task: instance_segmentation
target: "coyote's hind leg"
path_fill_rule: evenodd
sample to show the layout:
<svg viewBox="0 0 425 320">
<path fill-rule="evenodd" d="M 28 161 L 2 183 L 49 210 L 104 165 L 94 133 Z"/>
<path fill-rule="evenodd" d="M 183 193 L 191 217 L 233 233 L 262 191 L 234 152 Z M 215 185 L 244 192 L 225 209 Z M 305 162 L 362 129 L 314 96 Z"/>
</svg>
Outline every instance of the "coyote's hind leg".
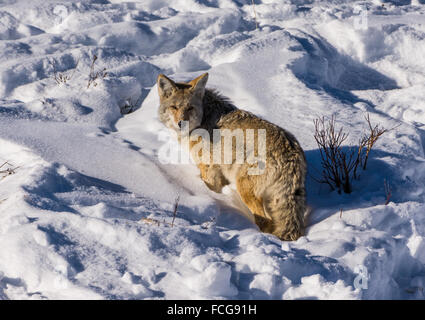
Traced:
<svg viewBox="0 0 425 320">
<path fill-rule="evenodd" d="M 254 184 L 252 180 L 251 182 L 252 177 L 240 176 L 237 180 L 236 184 L 237 190 L 242 200 L 249 209 L 254 216 L 256 223 L 262 232 L 270 233 L 272 229 L 272 220 L 267 217 L 264 210 L 263 205 L 262 199 L 256 196 L 254 190 Z"/>
</svg>

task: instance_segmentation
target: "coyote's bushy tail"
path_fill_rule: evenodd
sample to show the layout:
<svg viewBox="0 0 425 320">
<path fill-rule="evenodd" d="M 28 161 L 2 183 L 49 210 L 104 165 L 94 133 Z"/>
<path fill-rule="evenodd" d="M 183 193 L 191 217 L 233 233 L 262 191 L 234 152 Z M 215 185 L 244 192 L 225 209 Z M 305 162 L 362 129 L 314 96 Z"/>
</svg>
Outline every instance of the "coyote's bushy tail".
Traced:
<svg viewBox="0 0 425 320">
<path fill-rule="evenodd" d="M 307 209 L 306 202 L 306 194 L 304 182 L 304 177 L 306 169 L 305 162 L 295 161 L 289 163 L 281 175 L 269 189 L 268 195 L 264 199 L 264 207 L 266 214 L 270 216 L 272 225 L 270 227 L 271 233 L 283 240 L 293 241 L 304 235 Z"/>
<path fill-rule="evenodd" d="M 293 195 L 287 195 L 287 196 L 279 198 L 279 203 L 273 206 L 269 213 L 273 218 L 273 224 L 271 233 L 283 240 L 293 241 L 304 235 L 304 231 L 305 225 L 304 220 L 304 216 L 306 212 L 305 198 L 303 196 Z"/>
</svg>

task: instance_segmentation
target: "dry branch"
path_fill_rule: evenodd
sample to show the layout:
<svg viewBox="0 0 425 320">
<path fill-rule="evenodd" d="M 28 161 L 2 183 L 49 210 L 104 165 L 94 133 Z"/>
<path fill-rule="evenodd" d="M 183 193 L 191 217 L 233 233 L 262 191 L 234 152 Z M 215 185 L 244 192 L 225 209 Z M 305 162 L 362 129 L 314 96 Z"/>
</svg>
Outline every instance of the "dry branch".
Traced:
<svg viewBox="0 0 425 320">
<path fill-rule="evenodd" d="M 392 194 L 392 189 L 389 183 L 385 178 L 384 181 L 384 188 L 386 196 L 386 200 L 385 205 L 388 205 L 390 201 Z"/>
<path fill-rule="evenodd" d="M 54 60 L 49 60 L 49 63 L 52 65 L 54 74 L 53 77 L 55 81 L 58 85 L 63 84 L 65 84 L 72 79 L 77 68 L 79 63 L 79 60 L 77 60 L 75 67 L 71 74 L 63 73 L 57 71 L 56 65 L 56 61 Z"/>
<path fill-rule="evenodd" d="M 369 155 L 374 145 L 381 135 L 393 129 L 388 129 L 382 128 L 378 125 L 372 126 L 369 114 L 365 116 L 369 129 L 368 133 L 363 135 L 360 139 L 357 147 L 350 147 L 343 149 L 342 144 L 348 138 L 348 134 L 344 132 L 342 126 L 338 131 L 336 128 L 336 117 L 333 115 L 327 122 L 324 117 L 314 120 L 315 132 L 314 137 L 319 148 L 322 167 L 322 175 L 318 182 L 328 184 L 332 190 L 338 190 L 339 194 L 342 190 L 346 193 L 351 193 L 352 189 L 352 180 L 360 178 L 357 171 L 359 167 L 366 171 Z"/>
<path fill-rule="evenodd" d="M 319 148 L 321 159 L 322 169 L 322 177 L 319 182 L 328 184 L 332 190 L 337 189 L 339 193 L 343 190 L 347 193 L 351 193 L 351 173 L 357 166 L 359 162 L 358 157 L 359 152 L 356 158 L 353 150 L 345 151 L 342 148 L 342 143 L 348 138 L 348 134 L 344 132 L 342 126 L 338 131 L 335 126 L 336 118 L 333 114 L 330 120 L 326 121 L 324 117 L 314 120 L 315 130 L 314 137 Z"/>
<path fill-rule="evenodd" d="M 173 214 L 173 219 L 171 224 L 172 228 L 174 226 L 174 222 L 176 217 L 179 203 L 180 195 L 178 195 L 175 200 L 175 204 Z"/>
<path fill-rule="evenodd" d="M 365 145 L 366 147 L 366 153 L 364 157 L 363 166 L 363 170 L 366 170 L 369 154 L 373 146 L 380 136 L 386 132 L 389 131 L 388 129 L 380 128 L 379 125 L 372 126 L 369 113 L 365 116 L 369 129 L 369 135 L 365 137 L 366 141 Z"/>
<path fill-rule="evenodd" d="M 91 62 L 89 77 L 87 87 L 88 89 L 92 84 L 94 87 L 98 85 L 97 84 L 96 80 L 105 78 L 108 74 L 107 70 L 106 72 L 106 67 L 101 70 L 96 72 L 95 69 L 95 62 L 96 62 L 98 58 L 97 55 L 93 55 L 92 64 Z"/>
<path fill-rule="evenodd" d="M 2 175 L 0 179 L 1 180 L 7 177 L 7 176 L 17 173 L 14 171 L 20 167 L 18 166 L 13 168 L 13 165 L 7 161 L 0 165 L 0 169 L 6 165 L 10 165 L 12 167 L 7 168 L 4 170 L 0 170 L 0 174 Z"/>
</svg>

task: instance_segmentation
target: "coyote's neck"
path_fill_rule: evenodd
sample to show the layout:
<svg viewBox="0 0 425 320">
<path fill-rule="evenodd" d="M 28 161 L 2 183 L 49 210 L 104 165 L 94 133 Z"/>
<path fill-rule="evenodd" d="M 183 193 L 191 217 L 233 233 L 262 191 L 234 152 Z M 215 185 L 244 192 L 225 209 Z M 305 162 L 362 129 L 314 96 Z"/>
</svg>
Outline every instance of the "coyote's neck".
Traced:
<svg viewBox="0 0 425 320">
<path fill-rule="evenodd" d="M 221 117 L 237 109 L 232 103 L 231 103 L 229 99 L 221 95 L 216 91 L 212 89 L 206 89 L 203 100 L 203 119 L 200 128 L 206 129 L 211 135 L 213 129 L 217 128 L 217 124 Z"/>
</svg>

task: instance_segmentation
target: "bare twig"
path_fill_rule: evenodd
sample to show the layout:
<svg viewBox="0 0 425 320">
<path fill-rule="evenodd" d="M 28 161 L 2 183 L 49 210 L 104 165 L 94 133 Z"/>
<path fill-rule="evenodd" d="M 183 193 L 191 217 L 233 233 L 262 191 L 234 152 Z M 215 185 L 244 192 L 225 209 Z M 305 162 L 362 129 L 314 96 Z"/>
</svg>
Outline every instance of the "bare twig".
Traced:
<svg viewBox="0 0 425 320">
<path fill-rule="evenodd" d="M 363 170 L 366 170 L 369 154 L 373 146 L 380 136 L 386 132 L 390 130 L 382 128 L 381 129 L 378 125 L 372 126 L 369 113 L 365 116 L 369 129 L 369 135 L 365 137 L 366 141 L 365 144 L 366 148 L 366 152 L 363 163 Z"/>
<path fill-rule="evenodd" d="M 173 214 L 173 219 L 171 225 L 172 228 L 174 226 L 174 222 L 176 217 L 179 203 L 180 195 L 178 195 L 175 200 L 175 204 Z"/>
<path fill-rule="evenodd" d="M 57 71 L 56 65 L 56 61 L 54 60 L 49 60 L 49 63 L 52 65 L 54 74 L 54 78 L 55 82 L 59 85 L 61 84 L 65 84 L 69 81 L 71 80 L 74 75 L 79 63 L 79 59 L 78 59 L 74 68 L 74 69 L 71 74 L 63 73 Z"/>
<path fill-rule="evenodd" d="M 354 148 L 353 147 L 343 150 L 342 145 L 349 135 L 343 132 L 343 128 L 336 130 L 335 125 L 336 118 L 333 115 L 330 120 L 325 121 L 324 117 L 314 120 L 315 130 L 314 137 L 318 145 L 321 158 L 322 168 L 322 176 L 320 180 L 315 180 L 329 185 L 333 191 L 337 189 L 340 194 L 342 189 L 345 193 L 350 193 L 352 189 L 352 179 L 360 178 L 357 171 L 360 166 L 364 170 L 366 170 L 370 152 L 377 140 L 385 133 L 396 128 L 388 129 L 382 128 L 378 125 L 373 126 L 371 123 L 369 113 L 365 116 L 369 129 L 368 133 L 363 135 L 359 140 L 358 146 Z"/>
<path fill-rule="evenodd" d="M 143 218 L 139 221 L 148 224 L 153 224 L 159 226 L 162 224 L 165 225 L 172 227 L 176 226 L 175 225 L 174 223 L 177 215 L 180 196 L 181 195 L 178 195 L 175 200 L 175 203 L 173 213 L 173 218 L 171 223 L 165 221 L 165 219 L 164 219 L 161 221 L 157 219 L 149 218 Z"/>
<path fill-rule="evenodd" d="M 7 160 L 5 163 L 4 161 L 4 163 L 0 165 L 0 169 L 1 168 L 7 164 L 11 165 L 10 164 Z"/>
<path fill-rule="evenodd" d="M 93 55 L 92 64 L 91 62 L 89 77 L 87 87 L 88 89 L 92 84 L 94 87 L 98 85 L 97 84 L 96 80 L 100 78 L 102 79 L 106 77 L 108 74 L 108 73 L 104 67 L 102 70 L 95 72 L 95 62 L 96 62 L 98 58 L 97 55 Z"/>
<path fill-rule="evenodd" d="M 368 137 L 364 136 L 363 137 L 359 139 L 359 144 L 357 150 L 357 155 L 353 170 L 353 177 L 354 179 L 358 179 L 359 177 L 357 174 L 357 170 L 360 164 L 360 166 L 362 166 L 363 158 L 363 151 L 367 144 L 367 138 Z"/>
<path fill-rule="evenodd" d="M 348 134 L 344 133 L 342 128 L 336 130 L 335 124 L 336 118 L 333 114 L 330 120 L 326 122 L 324 117 L 314 120 L 315 130 L 314 137 L 319 148 L 322 166 L 322 178 L 319 182 L 328 184 L 332 190 L 337 189 L 339 193 L 343 190 L 347 193 L 351 193 L 351 173 L 357 166 L 359 162 L 358 158 L 359 154 L 356 158 L 353 151 L 343 151 L 342 144 L 347 138 Z"/>
<path fill-rule="evenodd" d="M 13 165 L 7 161 L 0 165 L 0 168 L 4 167 L 6 165 L 12 166 L 12 169 L 11 167 L 7 168 L 4 170 L 0 170 L 0 174 L 2 175 L 0 179 L 1 180 L 7 177 L 8 176 L 16 173 L 15 170 L 19 168 L 20 168 L 20 166 L 16 167 L 13 168 Z"/>
<path fill-rule="evenodd" d="M 258 25 L 257 20 L 256 10 L 254 0 L 251 0 L 252 2 L 254 14 L 255 23 L 256 25 L 256 29 L 258 29 Z"/>
<path fill-rule="evenodd" d="M 392 189 L 389 183 L 385 178 L 384 180 L 384 188 L 386 196 L 386 200 L 385 205 L 388 205 L 390 201 L 390 199 L 392 195 Z"/>
</svg>

